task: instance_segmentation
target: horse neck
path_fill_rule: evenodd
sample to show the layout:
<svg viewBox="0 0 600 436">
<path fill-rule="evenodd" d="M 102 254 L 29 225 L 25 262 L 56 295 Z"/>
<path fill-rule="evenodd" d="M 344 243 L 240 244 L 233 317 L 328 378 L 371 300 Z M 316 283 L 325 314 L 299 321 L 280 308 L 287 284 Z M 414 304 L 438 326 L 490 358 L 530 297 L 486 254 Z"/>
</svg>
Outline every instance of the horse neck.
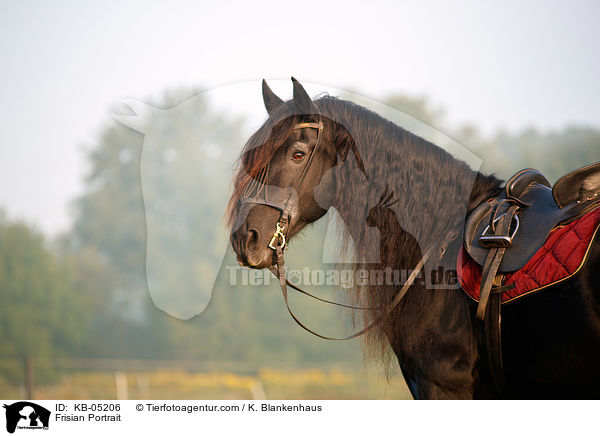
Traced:
<svg viewBox="0 0 600 436">
<path fill-rule="evenodd" d="M 456 159 L 440 148 L 386 121 L 380 129 L 367 131 L 363 136 L 357 135 L 358 149 L 369 179 L 355 169 L 340 172 L 336 185 L 336 206 L 347 226 L 350 234 L 357 246 L 359 256 L 373 250 L 373 243 L 368 227 L 379 229 L 382 263 L 397 264 L 403 259 L 412 264 L 402 252 L 419 252 L 418 247 L 423 251 L 442 239 L 451 231 L 461 233 L 466 215 L 478 204 L 496 193 L 501 181 L 492 176 L 486 176 L 469 168 L 467 164 Z M 372 216 L 368 226 L 364 220 L 370 212 Z"/>
</svg>

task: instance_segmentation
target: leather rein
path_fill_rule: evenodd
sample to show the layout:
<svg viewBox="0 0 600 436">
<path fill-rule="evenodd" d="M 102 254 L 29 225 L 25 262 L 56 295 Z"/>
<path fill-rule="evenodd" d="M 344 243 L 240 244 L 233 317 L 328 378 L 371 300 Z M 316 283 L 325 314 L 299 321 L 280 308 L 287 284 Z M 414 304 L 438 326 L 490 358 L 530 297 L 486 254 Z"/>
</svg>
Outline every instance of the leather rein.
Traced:
<svg viewBox="0 0 600 436">
<path fill-rule="evenodd" d="M 314 295 L 289 282 L 285 276 L 284 250 L 287 245 L 287 234 L 289 225 L 294 212 L 297 208 L 291 202 L 293 196 L 300 186 L 309 170 L 319 146 L 324 124 L 320 121 L 315 123 L 311 122 L 300 123 L 294 126 L 294 130 L 306 128 L 317 129 L 317 141 L 309 156 L 306 166 L 293 187 L 292 191 L 284 202 L 273 201 L 268 199 L 266 187 L 269 165 L 258 174 L 257 181 L 249 187 L 240 202 L 242 204 L 260 204 L 279 210 L 280 216 L 276 224 L 276 228 L 270 241 L 268 247 L 274 251 L 275 264 L 268 268 L 279 281 L 286 307 L 293 320 L 302 328 L 308 332 L 320 338 L 328 340 L 349 340 L 360 336 L 371 330 L 383 321 L 400 303 L 431 256 L 435 246 L 430 247 L 424 254 L 392 301 L 384 308 L 373 308 L 349 305 L 324 299 Z M 319 301 L 329 304 L 351 309 L 362 310 L 383 311 L 370 325 L 348 336 L 342 337 L 329 337 L 316 332 L 305 325 L 294 313 L 289 304 L 288 297 L 288 286 L 296 291 Z M 442 257 L 448 244 L 456 237 L 455 232 L 451 232 L 446 237 L 441 247 L 441 255 Z M 251 197 L 247 196 L 254 189 L 258 190 L 255 196 Z M 264 199 L 258 197 L 264 188 Z"/>
</svg>

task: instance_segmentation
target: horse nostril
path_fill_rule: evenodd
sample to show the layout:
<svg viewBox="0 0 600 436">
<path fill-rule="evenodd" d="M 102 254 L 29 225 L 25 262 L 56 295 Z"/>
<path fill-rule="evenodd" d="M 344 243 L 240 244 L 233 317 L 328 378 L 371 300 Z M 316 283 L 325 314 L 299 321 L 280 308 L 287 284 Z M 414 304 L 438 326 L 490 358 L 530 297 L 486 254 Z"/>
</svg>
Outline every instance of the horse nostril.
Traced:
<svg viewBox="0 0 600 436">
<path fill-rule="evenodd" d="M 252 250 L 252 251 L 256 250 L 258 244 L 260 239 L 260 234 L 258 230 L 253 228 L 251 228 L 247 230 L 246 241 L 246 246 L 248 250 Z"/>
</svg>

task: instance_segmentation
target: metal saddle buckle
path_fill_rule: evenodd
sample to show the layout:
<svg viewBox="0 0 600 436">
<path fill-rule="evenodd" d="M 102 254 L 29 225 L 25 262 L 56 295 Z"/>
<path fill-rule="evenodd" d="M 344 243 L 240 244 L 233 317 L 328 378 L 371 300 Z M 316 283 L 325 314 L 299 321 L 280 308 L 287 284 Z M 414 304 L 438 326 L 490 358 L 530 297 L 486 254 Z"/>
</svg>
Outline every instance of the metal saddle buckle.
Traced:
<svg viewBox="0 0 600 436">
<path fill-rule="evenodd" d="M 510 235 L 501 235 L 487 234 L 490 228 L 490 225 L 486 226 L 480 237 L 478 241 L 481 246 L 485 248 L 507 248 L 511 246 L 512 242 L 518 231 L 520 222 L 518 217 L 515 213 L 514 218 L 515 225 L 514 229 Z M 506 212 L 495 219 L 493 222 L 494 226 L 502 217 L 506 216 Z M 511 221 L 511 228 L 513 224 Z"/>
</svg>

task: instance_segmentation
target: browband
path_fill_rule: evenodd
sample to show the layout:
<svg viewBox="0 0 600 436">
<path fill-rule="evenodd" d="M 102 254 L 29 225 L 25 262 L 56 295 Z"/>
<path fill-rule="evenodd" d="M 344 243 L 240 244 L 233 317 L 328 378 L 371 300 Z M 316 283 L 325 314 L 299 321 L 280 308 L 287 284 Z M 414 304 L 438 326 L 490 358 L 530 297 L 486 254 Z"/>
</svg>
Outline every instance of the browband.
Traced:
<svg viewBox="0 0 600 436">
<path fill-rule="evenodd" d="M 322 122 L 306 122 L 302 123 L 298 123 L 295 127 L 294 125 L 294 130 L 300 129 L 303 128 L 314 128 L 319 130 L 323 130 L 324 126 Z"/>
</svg>

